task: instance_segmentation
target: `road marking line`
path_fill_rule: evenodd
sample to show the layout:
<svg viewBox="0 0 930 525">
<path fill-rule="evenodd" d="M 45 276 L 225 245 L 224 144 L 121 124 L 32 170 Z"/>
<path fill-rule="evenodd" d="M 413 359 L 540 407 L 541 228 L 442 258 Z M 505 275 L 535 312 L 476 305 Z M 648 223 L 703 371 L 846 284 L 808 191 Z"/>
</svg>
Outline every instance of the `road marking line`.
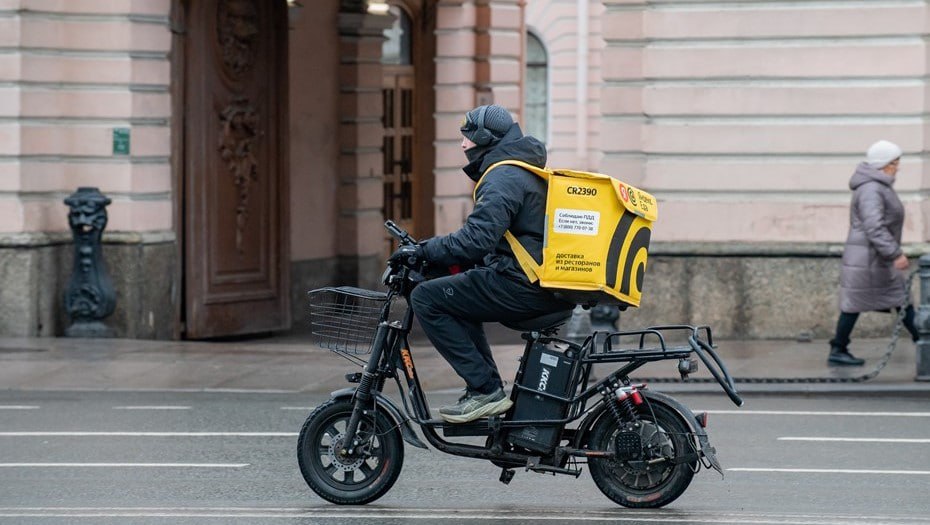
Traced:
<svg viewBox="0 0 930 525">
<path fill-rule="evenodd" d="M 912 475 L 930 475 L 930 471 L 904 470 L 878 470 L 856 469 L 815 469 L 799 468 L 795 469 L 791 468 L 727 468 L 726 471 L 739 472 L 764 472 L 787 473 L 829 473 L 852 474 Z"/>
<path fill-rule="evenodd" d="M 219 464 L 197 463 L 0 463 L 0 468 L 83 468 L 87 467 L 98 468 L 121 468 L 125 467 L 160 468 L 242 468 L 250 465 L 248 464 Z"/>
<path fill-rule="evenodd" d="M 777 440 L 794 441 L 834 442 L 853 442 L 876 443 L 930 443 L 930 439 L 922 438 L 861 438 L 839 437 L 778 437 Z"/>
<path fill-rule="evenodd" d="M 192 408 L 189 406 L 118 406 L 114 407 L 111 407 L 115 410 L 189 410 Z"/>
<path fill-rule="evenodd" d="M 29 405 L 0 405 L 0 410 L 30 410 L 39 409 L 39 406 Z"/>
<path fill-rule="evenodd" d="M 802 416 L 843 416 L 866 417 L 930 417 L 930 412 L 865 412 L 843 411 L 796 411 L 774 410 L 698 410 L 694 412 L 700 412 L 705 411 L 709 414 L 730 415 L 779 415 Z"/>
<path fill-rule="evenodd" d="M 0 437 L 297 437 L 299 433 L 295 432 L 101 432 L 91 431 L 85 432 L 49 431 L 25 431 L 19 432 L 14 431 L 10 432 L 0 432 Z"/>
<path fill-rule="evenodd" d="M 121 508 L 88 508 L 0 507 L 0 517 L 60 517 L 77 518 L 126 517 L 253 518 L 378 519 L 438 520 L 512 521 L 565 521 L 659 523 L 682 523 L 682 516 L 645 510 L 629 515 L 597 511 L 580 513 L 528 511 L 524 509 L 487 511 L 483 509 L 442 509 L 422 511 L 418 509 L 359 509 L 255 508 L 149 508 L 145 507 Z M 797 525 L 823 525 L 840 523 L 855 524 L 904 524 L 925 522 L 923 518 L 900 516 L 799 515 L 787 515 L 760 513 L 720 513 L 706 512 L 699 515 L 690 515 L 685 519 L 690 523 Z"/>
<path fill-rule="evenodd" d="M 53 388 L 31 388 L 25 387 L 16 389 L 31 392 L 74 392 L 111 393 L 234 393 L 257 394 L 297 394 L 306 393 L 299 390 L 273 389 L 218 388 L 109 388 L 87 387 Z"/>
</svg>

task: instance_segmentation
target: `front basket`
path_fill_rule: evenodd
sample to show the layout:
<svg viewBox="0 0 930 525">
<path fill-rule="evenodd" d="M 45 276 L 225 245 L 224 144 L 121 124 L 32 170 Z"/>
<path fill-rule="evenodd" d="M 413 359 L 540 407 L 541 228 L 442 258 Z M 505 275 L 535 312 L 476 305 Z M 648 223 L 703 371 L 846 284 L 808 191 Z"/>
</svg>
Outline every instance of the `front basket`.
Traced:
<svg viewBox="0 0 930 525">
<path fill-rule="evenodd" d="M 353 355 L 367 354 L 371 352 L 373 340 L 384 309 L 387 304 L 387 294 L 380 292 L 351 287 L 327 287 L 309 291 L 311 332 L 314 337 L 314 342 L 322 348 L 341 353 Z"/>
</svg>

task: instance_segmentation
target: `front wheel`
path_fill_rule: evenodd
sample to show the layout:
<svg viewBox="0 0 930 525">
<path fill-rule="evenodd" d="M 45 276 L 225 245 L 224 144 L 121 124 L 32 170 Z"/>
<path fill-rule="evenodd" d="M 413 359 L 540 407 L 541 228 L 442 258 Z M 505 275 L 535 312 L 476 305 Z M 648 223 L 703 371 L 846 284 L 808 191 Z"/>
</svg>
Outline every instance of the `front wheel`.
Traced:
<svg viewBox="0 0 930 525">
<path fill-rule="evenodd" d="M 322 498 L 335 504 L 366 504 L 379 498 L 389 490 L 398 478 L 403 464 L 403 443 L 398 425 L 380 408 L 362 416 L 356 435 L 361 443 L 352 454 L 343 454 L 343 437 L 353 410 L 353 403 L 348 400 L 332 400 L 316 408 L 305 421 L 298 438 L 298 461 L 301 472 L 309 487 Z"/>
<path fill-rule="evenodd" d="M 638 408 L 639 426 L 631 432 L 640 435 L 638 440 L 608 411 L 595 423 L 588 441 L 588 449 L 620 452 L 630 441 L 642 443 L 640 460 L 597 459 L 593 458 L 588 461 L 594 483 L 608 498 L 621 505 L 632 508 L 656 508 L 664 506 L 678 498 L 688 487 L 697 467 L 696 461 L 677 463 L 672 462 L 678 457 L 693 453 L 695 449 L 689 428 L 676 413 L 664 406 L 648 400 Z"/>
</svg>

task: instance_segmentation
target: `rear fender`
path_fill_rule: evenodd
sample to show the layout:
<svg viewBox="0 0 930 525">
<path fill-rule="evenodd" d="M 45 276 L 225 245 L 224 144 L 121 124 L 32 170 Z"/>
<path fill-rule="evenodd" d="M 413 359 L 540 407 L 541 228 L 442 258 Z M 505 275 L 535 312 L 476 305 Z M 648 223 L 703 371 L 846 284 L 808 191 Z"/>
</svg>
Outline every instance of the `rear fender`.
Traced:
<svg viewBox="0 0 930 525">
<path fill-rule="evenodd" d="M 683 422 L 687 425 L 691 433 L 696 436 L 700 453 L 706 458 L 713 468 L 723 476 L 723 470 L 716 456 L 715 448 L 710 445 L 708 436 L 704 428 L 700 426 L 694 413 L 686 406 L 668 395 L 646 389 L 639 391 L 651 403 L 661 404 L 678 415 Z M 595 423 L 606 414 L 610 415 L 610 411 L 605 403 L 601 403 L 590 412 L 579 426 L 575 439 L 574 446 L 578 448 L 583 447 L 587 440 L 587 436 Z"/>
<path fill-rule="evenodd" d="M 404 441 L 416 447 L 424 449 L 428 448 L 417 436 L 409 422 L 408 418 L 404 416 L 398 407 L 388 398 L 379 392 L 373 392 L 378 407 L 384 409 L 393 420 L 396 425 L 400 428 Z M 357 388 L 353 387 L 348 387 L 331 393 L 332 400 L 347 400 L 351 401 Z"/>
</svg>

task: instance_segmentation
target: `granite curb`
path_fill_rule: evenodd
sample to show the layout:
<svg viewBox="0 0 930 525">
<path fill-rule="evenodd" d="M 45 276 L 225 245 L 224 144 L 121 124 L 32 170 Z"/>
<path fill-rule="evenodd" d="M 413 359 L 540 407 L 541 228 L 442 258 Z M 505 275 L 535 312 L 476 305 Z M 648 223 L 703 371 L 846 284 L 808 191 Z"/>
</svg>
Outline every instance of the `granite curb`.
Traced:
<svg viewBox="0 0 930 525">
<path fill-rule="evenodd" d="M 347 385 L 344 376 L 361 368 L 328 351 L 316 349 L 305 338 L 281 337 L 246 341 L 201 342 L 155 341 L 120 339 L 0 338 L 0 390 L 179 390 L 202 391 L 221 390 L 303 392 L 329 392 Z M 887 346 L 886 340 L 856 340 L 850 350 L 867 360 L 865 367 L 833 368 L 826 366 L 826 342 L 806 342 L 767 340 L 718 341 L 718 350 L 733 377 L 784 380 L 794 378 L 822 378 L 844 382 L 873 369 Z M 916 365 L 913 343 L 902 343 L 877 378 L 866 382 L 803 383 L 737 383 L 738 392 L 751 395 L 847 395 L 930 396 L 930 382 L 915 381 Z M 461 381 L 432 347 L 415 340 L 411 349 L 425 391 L 461 390 Z M 668 392 L 725 395 L 717 383 L 678 381 L 675 361 L 664 361 L 644 366 L 633 378 L 656 378 L 649 383 L 656 389 Z M 519 344 L 494 344 L 493 349 L 503 379 L 512 380 L 524 348 Z M 694 376 L 699 382 L 711 379 L 703 364 Z M 596 365 L 594 377 L 603 377 L 612 370 Z"/>
</svg>

